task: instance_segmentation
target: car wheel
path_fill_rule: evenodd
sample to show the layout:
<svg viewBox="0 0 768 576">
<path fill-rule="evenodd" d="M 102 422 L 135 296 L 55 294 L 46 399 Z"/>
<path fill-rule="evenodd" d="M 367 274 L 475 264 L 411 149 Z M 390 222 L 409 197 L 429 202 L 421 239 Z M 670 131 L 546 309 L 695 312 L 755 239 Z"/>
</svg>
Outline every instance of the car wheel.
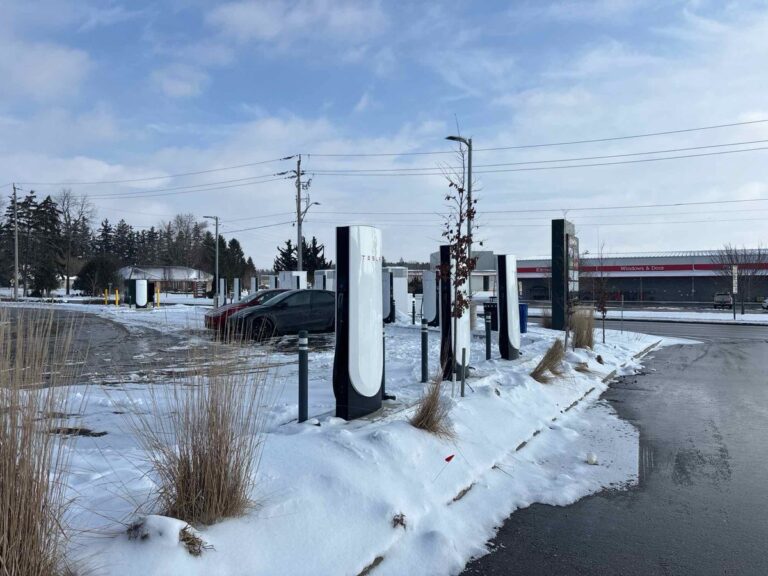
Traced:
<svg viewBox="0 0 768 576">
<path fill-rule="evenodd" d="M 263 318 L 260 322 L 254 322 L 254 328 L 252 332 L 252 336 L 254 340 L 261 341 L 265 340 L 277 335 L 275 328 L 274 322 L 267 318 Z"/>
</svg>

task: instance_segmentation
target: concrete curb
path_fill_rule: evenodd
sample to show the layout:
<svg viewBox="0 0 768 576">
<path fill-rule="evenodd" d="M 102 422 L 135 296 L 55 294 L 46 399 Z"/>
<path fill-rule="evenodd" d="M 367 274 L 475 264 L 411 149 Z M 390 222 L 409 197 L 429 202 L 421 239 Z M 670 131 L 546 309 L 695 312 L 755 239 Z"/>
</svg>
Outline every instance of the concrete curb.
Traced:
<svg viewBox="0 0 768 576">
<path fill-rule="evenodd" d="M 623 322 L 639 322 L 658 323 L 681 324 L 718 325 L 732 326 L 736 325 L 743 326 L 751 326 L 764 327 L 768 328 L 768 322 L 759 322 L 724 320 L 698 320 L 676 319 L 644 318 L 624 318 Z M 606 318 L 606 321 L 613 322 L 622 322 L 621 318 L 612 318 Z M 543 318 L 540 316 L 529 316 L 529 318 Z"/>
</svg>

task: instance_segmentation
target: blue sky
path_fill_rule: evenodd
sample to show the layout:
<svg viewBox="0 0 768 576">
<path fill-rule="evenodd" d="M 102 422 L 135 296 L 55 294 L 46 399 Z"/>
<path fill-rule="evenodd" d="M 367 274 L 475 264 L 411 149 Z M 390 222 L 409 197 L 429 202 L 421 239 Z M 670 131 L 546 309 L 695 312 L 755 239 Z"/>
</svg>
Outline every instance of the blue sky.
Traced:
<svg viewBox="0 0 768 576">
<path fill-rule="evenodd" d="M 164 190 L 271 174 L 292 167 L 286 162 L 166 179 L 165 175 L 225 167 L 303 153 L 306 170 L 426 167 L 436 169 L 452 155 L 324 158 L 319 153 L 369 153 L 450 150 L 443 138 L 459 128 L 480 148 L 609 137 L 767 118 L 768 3 L 631 0 L 524 2 L 359 2 L 348 0 L 313 0 L 118 2 L 0 0 L 0 131 L 0 184 L 16 181 L 45 194 L 66 187 L 91 196 L 100 216 L 148 227 L 178 211 L 220 214 L 227 231 L 286 221 L 293 206 L 291 182 L 284 180 L 203 192 L 166 194 Z M 479 237 L 489 249 L 526 256 L 547 254 L 549 212 L 513 214 L 502 210 L 583 208 L 768 197 L 766 150 L 720 156 L 605 167 L 506 173 L 477 173 Z M 444 179 L 440 175 L 413 177 L 314 174 L 310 194 L 322 205 L 311 210 L 305 228 L 333 248 L 333 227 L 345 223 L 374 223 L 384 228 L 386 257 L 425 260 L 439 243 Z M 752 245 L 768 241 L 760 217 L 768 213 L 768 201 L 731 204 L 570 212 L 585 245 L 617 252 L 716 248 L 727 242 Z M 760 123 L 725 129 L 588 145 L 477 152 L 474 162 L 479 165 L 641 152 L 768 139 L 768 124 Z M 258 265 L 270 265 L 276 244 L 295 233 L 288 224 L 237 233 Z M 159 177 L 142 183 L 62 185 L 56 183 L 130 179 Z M 379 212 L 383 214 L 342 214 L 338 212 Z"/>
</svg>

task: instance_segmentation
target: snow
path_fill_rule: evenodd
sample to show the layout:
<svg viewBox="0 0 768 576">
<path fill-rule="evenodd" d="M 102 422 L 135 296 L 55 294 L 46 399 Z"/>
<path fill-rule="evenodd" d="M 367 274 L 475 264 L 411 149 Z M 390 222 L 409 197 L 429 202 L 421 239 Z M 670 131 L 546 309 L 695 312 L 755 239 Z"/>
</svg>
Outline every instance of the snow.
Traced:
<svg viewBox="0 0 768 576">
<path fill-rule="evenodd" d="M 676 309 L 672 310 L 664 309 L 624 310 L 623 317 L 627 320 L 640 320 L 667 321 L 736 324 L 768 324 L 768 311 L 757 311 L 740 314 L 737 306 L 736 320 L 734 320 L 732 310 L 712 311 L 685 310 Z M 621 310 L 609 309 L 606 318 L 613 320 L 619 320 L 622 316 Z M 530 315 L 539 317 L 542 313 L 542 308 L 530 308 Z"/>
<path fill-rule="evenodd" d="M 297 424 L 297 371 L 293 338 L 283 338 L 268 357 L 271 388 L 266 439 L 254 496 L 260 505 L 243 517 L 196 529 L 211 548 L 195 559 L 169 535 L 185 522 L 152 516 L 147 529 L 166 536 L 143 540 L 129 539 L 124 527 L 152 509 L 153 482 L 146 455 L 126 424 L 127 413 L 152 409 L 147 383 L 128 378 L 118 385 L 79 387 L 73 391 L 72 406 L 84 406 L 77 424 L 107 435 L 66 439 L 74 470 L 67 483 L 74 502 L 69 521 L 78 532 L 71 544 L 72 554 L 96 576 L 126 575 L 358 574 L 378 557 L 384 557 L 372 574 L 457 574 L 471 557 L 486 553 L 486 543 L 506 516 L 537 501 L 562 506 L 607 487 L 624 487 L 636 483 L 638 475 L 638 432 L 597 398 L 609 386 L 601 380 L 611 372 L 632 373 L 641 366 L 634 356 L 656 344 L 667 345 L 678 341 L 646 335 L 608 331 L 607 344 L 567 353 L 565 376 L 543 386 L 527 375 L 558 334 L 535 326 L 524 336 L 520 361 L 501 361 L 494 342 L 494 360 L 484 361 L 485 342 L 476 335 L 472 341 L 473 370 L 465 399 L 451 393 L 450 381 L 442 387 L 450 404 L 455 440 L 442 440 L 409 425 L 408 420 L 421 393 L 419 326 L 400 324 L 386 327 L 387 391 L 397 395 L 397 401 L 385 403 L 386 409 L 368 418 L 347 422 L 332 416 L 335 405 L 331 384 L 333 358 L 332 337 L 311 336 L 309 422 Z M 198 327 L 204 307 L 176 306 L 149 312 L 88 306 L 89 311 L 125 324 L 128 328 L 168 330 L 183 334 L 189 325 Z M 430 329 L 430 369 L 437 369 L 439 333 Z M 253 344 L 252 366 L 265 362 L 264 348 Z M 591 373 L 576 372 L 573 366 L 585 361 Z M 401 513 L 406 526 L 393 525 L 393 518 Z M 590 453 L 596 455 L 597 465 L 587 464 Z"/>
</svg>

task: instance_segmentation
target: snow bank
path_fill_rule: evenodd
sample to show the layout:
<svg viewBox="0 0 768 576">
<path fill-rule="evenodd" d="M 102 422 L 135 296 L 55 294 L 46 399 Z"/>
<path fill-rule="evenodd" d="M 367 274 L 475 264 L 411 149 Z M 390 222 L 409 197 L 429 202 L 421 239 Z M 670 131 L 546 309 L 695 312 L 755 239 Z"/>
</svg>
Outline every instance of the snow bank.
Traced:
<svg viewBox="0 0 768 576">
<path fill-rule="evenodd" d="M 419 327 L 387 326 L 387 390 L 399 398 L 379 415 L 348 423 L 332 416 L 334 401 L 331 387 L 332 351 L 327 338 L 312 338 L 315 349 L 310 358 L 310 422 L 296 424 L 297 370 L 292 352 L 272 354 L 273 400 L 255 500 L 261 505 L 243 517 L 197 529 L 212 549 L 192 558 L 184 548 L 159 538 L 156 543 L 131 540 L 117 523 L 132 521 L 135 510 L 152 496 L 153 483 L 147 469 L 146 456 L 124 425 L 125 412 L 150 409 L 145 388 L 135 382 L 107 388 L 91 387 L 81 425 L 108 434 L 102 437 L 69 439 L 75 471 L 69 486 L 76 503 L 71 518 L 76 529 L 94 530 L 101 536 L 78 535 L 71 548 L 98 576 L 133 574 L 151 575 L 358 574 L 374 562 L 373 574 L 455 574 L 472 556 L 484 553 L 485 543 L 507 515 L 534 502 L 565 505 L 606 486 L 624 486 L 637 481 L 638 435 L 632 426 L 618 419 L 608 406 L 595 401 L 607 385 L 601 379 L 611 371 L 630 372 L 639 367 L 633 356 L 661 339 L 653 336 L 608 331 L 608 345 L 597 344 L 595 351 L 568 351 L 565 376 L 543 386 L 526 375 L 559 334 L 534 327 L 523 339 L 523 356 L 519 361 L 484 360 L 484 341 L 475 337 L 472 344 L 473 372 L 465 398 L 450 398 L 455 441 L 442 440 L 410 426 L 407 421 L 423 388 L 419 379 Z M 430 331 L 430 368 L 436 369 L 439 334 Z M 575 372 L 575 363 L 587 363 L 591 373 Z M 596 453 L 599 465 L 586 464 L 588 452 Z M 450 383 L 445 383 L 444 392 L 450 396 Z M 102 538 L 109 529 L 115 537 Z M 123 322 L 128 315 L 114 315 Z"/>
</svg>

